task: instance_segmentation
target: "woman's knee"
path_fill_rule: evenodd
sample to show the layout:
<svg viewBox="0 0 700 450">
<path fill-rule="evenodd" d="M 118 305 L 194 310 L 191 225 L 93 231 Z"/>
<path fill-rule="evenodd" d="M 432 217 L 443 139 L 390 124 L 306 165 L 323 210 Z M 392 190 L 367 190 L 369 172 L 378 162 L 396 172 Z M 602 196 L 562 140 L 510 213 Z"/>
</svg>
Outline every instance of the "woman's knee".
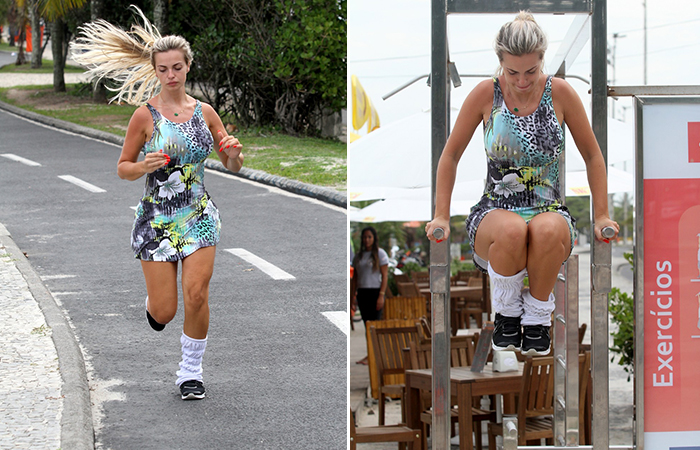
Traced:
<svg viewBox="0 0 700 450">
<path fill-rule="evenodd" d="M 199 309 L 206 305 L 208 300 L 208 296 L 209 284 L 204 282 L 191 282 L 183 286 L 183 290 L 185 306 L 189 309 Z"/>
<path fill-rule="evenodd" d="M 528 239 L 531 245 L 545 249 L 547 248 L 554 249 L 560 246 L 565 248 L 569 244 L 570 236 L 568 226 L 565 219 L 557 214 L 551 214 L 541 217 L 537 217 L 531 221 L 528 227 Z"/>
<path fill-rule="evenodd" d="M 177 310 L 177 298 L 171 299 L 159 299 L 156 297 L 149 297 L 148 306 L 148 311 L 156 322 L 163 324 L 167 324 L 175 317 Z"/>
<path fill-rule="evenodd" d="M 528 227 L 524 220 L 514 220 L 502 224 L 494 230 L 495 232 L 493 237 L 494 243 L 502 247 L 516 251 L 520 249 L 524 250 L 528 244 Z"/>
</svg>

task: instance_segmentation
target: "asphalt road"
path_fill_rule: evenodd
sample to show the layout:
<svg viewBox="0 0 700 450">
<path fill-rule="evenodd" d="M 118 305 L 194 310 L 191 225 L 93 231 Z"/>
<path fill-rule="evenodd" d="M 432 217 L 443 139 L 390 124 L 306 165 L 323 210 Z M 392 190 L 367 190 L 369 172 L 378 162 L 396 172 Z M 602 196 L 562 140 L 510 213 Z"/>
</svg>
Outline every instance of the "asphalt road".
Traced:
<svg viewBox="0 0 700 450">
<path fill-rule="evenodd" d="M 207 399 L 183 403 L 174 382 L 180 356 L 182 298 L 177 317 L 159 334 L 150 329 L 144 315 L 145 286 L 140 266 L 130 250 L 129 237 L 136 204 L 142 194 L 144 179 L 129 183 L 116 177 L 119 147 L 48 128 L 0 111 L 0 155 L 16 155 L 41 165 L 30 165 L 0 156 L 0 219 L 68 316 L 87 362 L 98 449 L 346 449 L 347 417 L 347 336 L 327 316 L 346 317 L 347 234 L 345 210 L 272 188 L 207 170 L 204 181 L 222 216 L 223 226 L 210 293 L 211 322 L 204 366 Z M 275 280 L 260 268 L 225 250 L 242 248 L 295 277 L 290 280 Z M 70 175 L 105 190 L 95 193 L 58 177 Z"/>
</svg>

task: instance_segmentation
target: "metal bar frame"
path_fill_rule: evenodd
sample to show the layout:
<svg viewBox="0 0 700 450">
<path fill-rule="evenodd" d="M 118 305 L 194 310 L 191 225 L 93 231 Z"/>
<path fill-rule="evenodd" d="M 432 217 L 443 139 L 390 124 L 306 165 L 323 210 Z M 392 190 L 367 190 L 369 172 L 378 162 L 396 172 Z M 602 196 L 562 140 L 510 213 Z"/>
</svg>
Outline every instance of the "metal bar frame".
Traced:
<svg viewBox="0 0 700 450">
<path fill-rule="evenodd" d="M 447 15 L 455 13 L 516 13 L 523 9 L 528 9 L 533 13 L 580 13 L 591 15 L 591 38 L 592 74 L 591 81 L 592 103 L 592 127 L 607 163 L 607 115 L 606 0 L 576 0 L 544 1 L 534 5 L 518 0 L 482 2 L 477 0 L 432 0 L 431 11 L 431 114 L 432 118 L 431 139 L 432 154 L 431 211 L 435 206 L 435 179 L 439 158 L 449 135 L 450 81 L 448 70 L 449 56 L 447 49 Z M 592 367 L 596 382 L 593 387 L 593 447 L 578 447 L 599 450 L 610 448 L 608 424 L 609 409 L 607 345 L 608 327 L 608 309 L 607 296 L 611 288 L 610 272 L 611 248 L 595 240 L 591 245 L 592 256 L 591 277 L 591 301 L 593 346 Z M 433 448 L 437 450 L 449 450 L 449 417 L 443 417 L 449 408 L 449 306 L 444 306 L 449 299 L 449 282 L 446 295 L 437 292 L 432 295 L 433 315 Z M 568 378 L 565 384 L 575 383 L 574 398 L 565 399 L 568 405 L 577 405 L 575 419 L 571 419 L 571 429 L 567 428 L 563 431 L 562 444 L 570 446 L 578 444 L 578 376 Z M 575 323 L 575 343 L 571 350 L 576 356 L 567 355 L 564 361 L 565 367 L 575 366 L 574 373 L 578 374 L 578 302 L 568 302 L 564 307 L 564 316 L 574 312 L 568 323 Z M 436 408 L 436 388 L 441 386 L 439 394 L 447 394 L 447 408 Z M 571 330 L 563 335 L 566 343 L 571 340 Z M 432 252 L 435 244 L 431 244 L 431 273 L 433 269 Z M 564 417 L 569 420 L 569 414 L 564 411 Z M 579 263 L 574 257 L 570 264 Z M 571 269 L 566 276 L 574 276 Z M 578 285 L 576 281 L 575 287 L 577 299 Z M 578 280 L 578 268 L 576 264 L 576 277 Z M 447 268 L 449 274 L 449 258 Z"/>
<path fill-rule="evenodd" d="M 669 97 L 635 97 L 634 111 L 635 109 L 636 134 L 635 159 L 636 163 L 635 210 L 634 258 L 634 318 L 635 322 L 634 337 L 634 379 L 635 387 L 634 404 L 635 408 L 634 419 L 634 443 L 637 449 L 643 450 L 645 446 L 644 429 L 644 415 L 645 411 L 644 394 L 645 377 L 644 370 L 645 359 L 644 350 L 644 311 L 645 306 L 644 273 L 645 269 L 644 262 L 645 251 L 644 242 L 644 145 L 643 108 L 645 104 L 652 105 L 680 103 L 685 104 L 691 103 L 696 104 L 700 103 L 700 98 L 686 98 L 680 99 Z M 695 95 L 700 92 L 700 86 L 663 86 L 665 95 Z M 694 88 L 694 92 L 688 92 L 690 88 Z"/>
<path fill-rule="evenodd" d="M 635 443 L 640 449 L 644 449 L 644 394 L 643 389 L 637 389 L 637 385 L 643 387 L 645 382 L 644 371 L 644 271 L 644 247 L 643 243 L 644 223 L 644 197 L 643 180 L 638 179 L 644 174 L 643 151 L 643 126 L 636 126 L 636 143 L 635 150 L 636 172 L 637 176 L 635 190 L 635 230 L 633 238 L 634 242 L 634 279 L 633 283 L 634 299 L 634 318 L 635 322 L 634 335 L 634 381 L 635 385 L 634 410 L 635 425 L 634 435 Z M 635 102 L 635 123 L 643 124 L 643 100 L 638 98 Z"/>
</svg>

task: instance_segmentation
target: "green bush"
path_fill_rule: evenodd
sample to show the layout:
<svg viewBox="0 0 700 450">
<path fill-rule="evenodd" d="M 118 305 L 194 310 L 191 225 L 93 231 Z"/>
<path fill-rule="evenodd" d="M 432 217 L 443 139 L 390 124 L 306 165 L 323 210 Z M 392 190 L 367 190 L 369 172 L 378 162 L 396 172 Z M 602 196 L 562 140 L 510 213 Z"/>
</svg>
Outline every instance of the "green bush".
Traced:
<svg viewBox="0 0 700 450">
<path fill-rule="evenodd" d="M 621 365 L 628 374 L 628 382 L 634 373 L 634 332 L 635 328 L 634 311 L 634 299 L 633 295 L 622 292 L 617 288 L 612 288 L 609 297 L 609 311 L 613 324 L 617 325 L 617 329 L 610 333 L 613 338 L 613 345 L 609 350 L 614 353 L 611 358 L 611 362 L 618 358 L 618 364 Z M 632 270 L 634 270 L 633 261 L 633 253 L 625 253 L 624 257 L 632 266 Z"/>
</svg>

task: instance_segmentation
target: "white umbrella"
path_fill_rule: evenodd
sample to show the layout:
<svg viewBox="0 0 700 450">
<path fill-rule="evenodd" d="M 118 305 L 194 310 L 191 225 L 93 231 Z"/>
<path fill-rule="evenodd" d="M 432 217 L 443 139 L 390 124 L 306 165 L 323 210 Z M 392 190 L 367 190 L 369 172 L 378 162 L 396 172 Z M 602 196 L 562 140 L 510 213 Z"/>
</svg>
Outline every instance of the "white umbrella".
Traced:
<svg viewBox="0 0 700 450">
<path fill-rule="evenodd" d="M 634 191 L 634 178 L 632 174 L 610 166 L 608 168 L 608 194 Z M 585 170 L 566 172 L 566 196 L 583 196 L 590 195 L 590 189 L 588 184 L 587 175 Z"/>
<path fill-rule="evenodd" d="M 423 111 L 378 129 L 349 145 L 348 154 L 348 193 L 350 201 L 403 197 L 400 189 L 413 189 L 431 186 L 430 111 Z M 476 130 L 458 166 L 456 182 L 482 180 L 486 173 L 486 159 L 483 144 L 483 133 L 481 125 Z M 608 163 L 612 164 L 632 159 L 634 152 L 634 126 L 609 118 L 608 125 Z M 570 133 L 566 133 L 566 172 L 585 170 L 585 164 L 575 145 Z M 457 118 L 457 111 L 453 109 L 451 116 L 453 121 Z"/>
</svg>

